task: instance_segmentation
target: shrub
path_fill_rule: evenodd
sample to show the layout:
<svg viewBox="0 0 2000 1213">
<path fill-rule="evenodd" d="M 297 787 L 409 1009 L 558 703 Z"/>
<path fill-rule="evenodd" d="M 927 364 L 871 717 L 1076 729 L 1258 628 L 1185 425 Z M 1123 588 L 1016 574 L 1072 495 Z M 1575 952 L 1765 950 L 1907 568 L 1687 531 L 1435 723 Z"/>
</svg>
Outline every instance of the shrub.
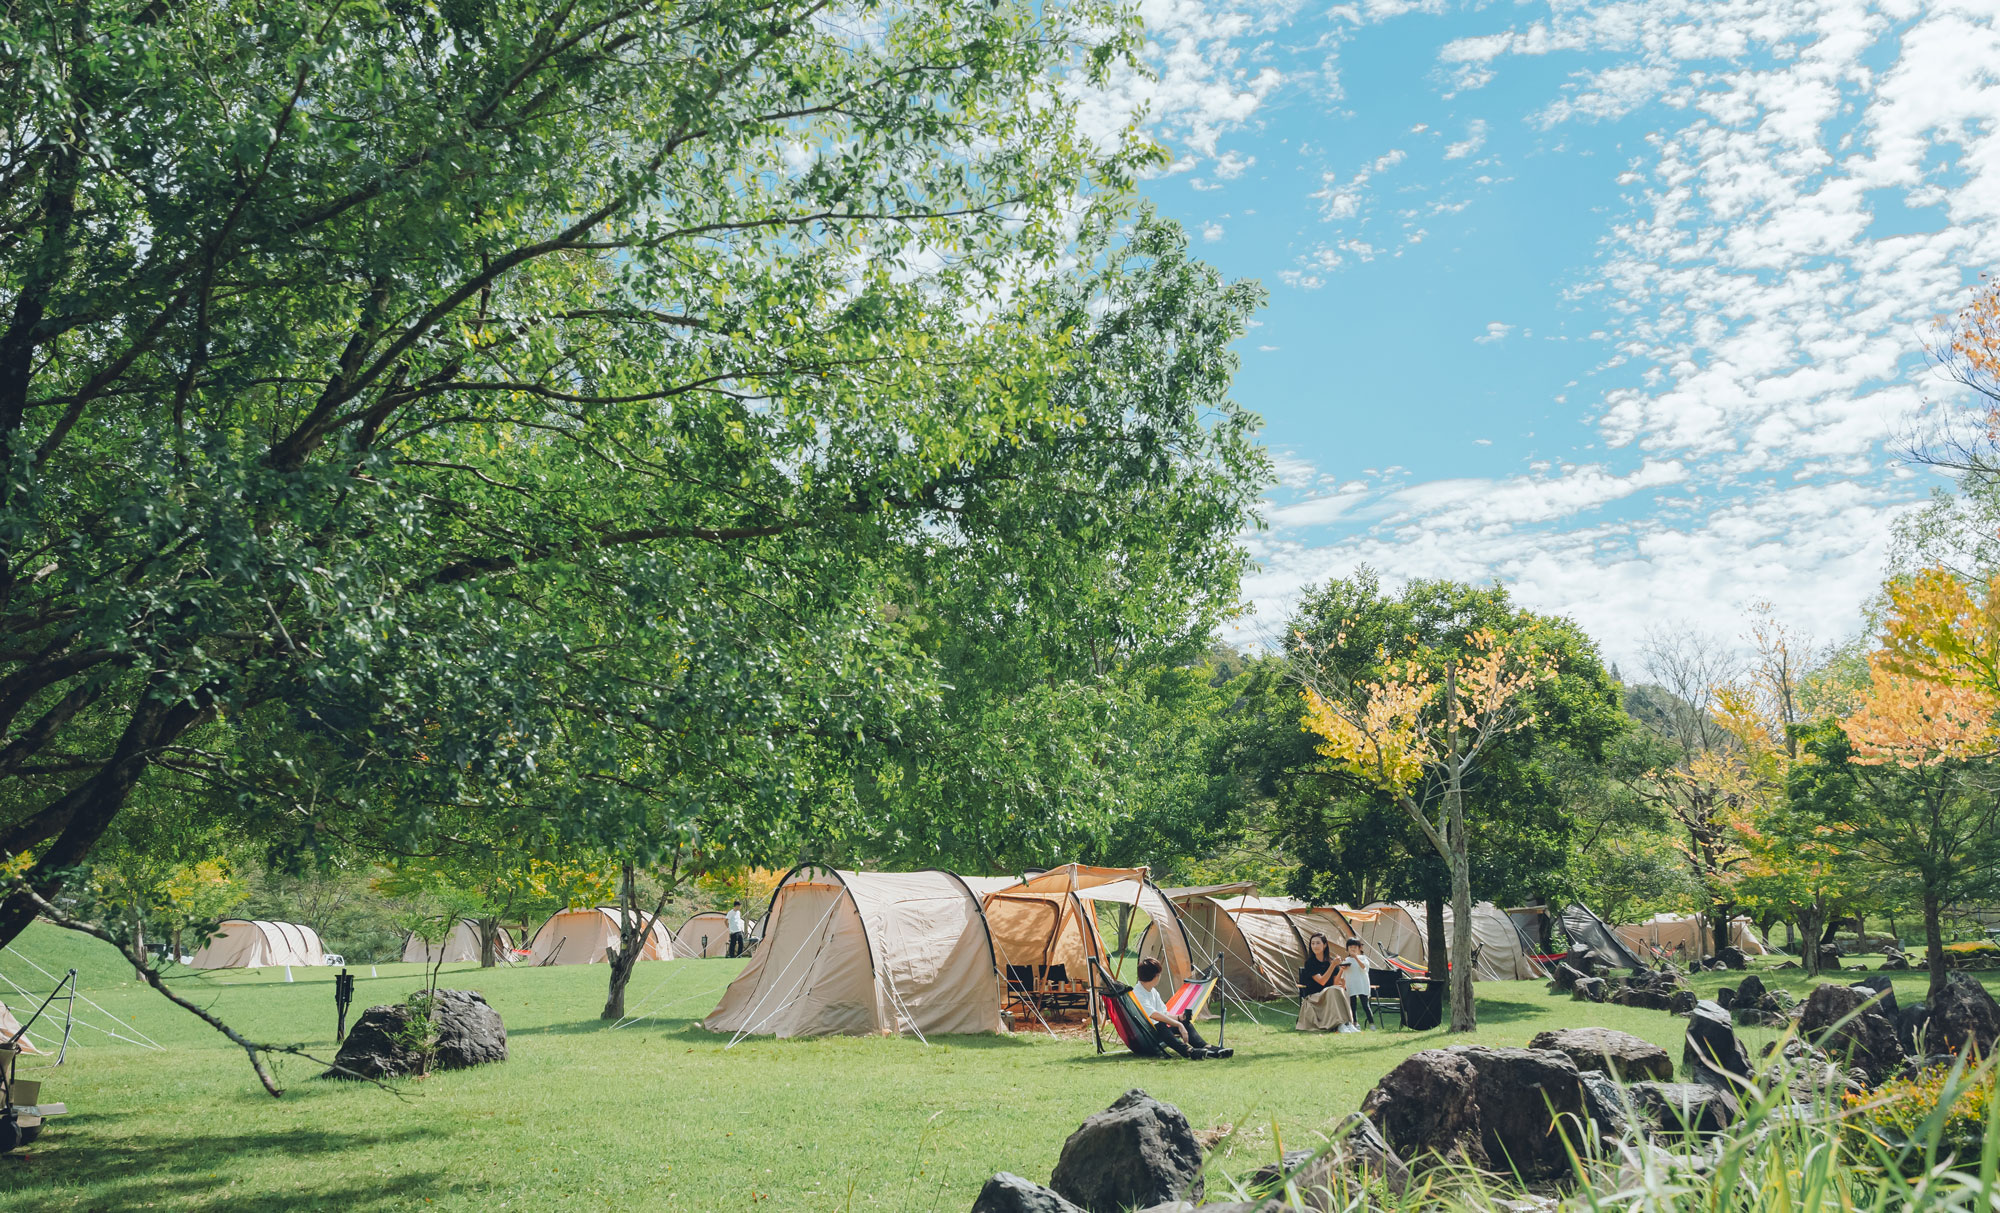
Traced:
<svg viewBox="0 0 2000 1213">
<path fill-rule="evenodd" d="M 1962 1160 L 1978 1157 L 1983 1151 L 1989 1117 L 1994 1110 L 1996 1070 L 1988 1065 L 1970 1074 L 1954 1076 L 1948 1067 L 1932 1067 L 1909 1079 L 1894 1079 L 1867 1093 L 1847 1096 L 1847 1129 L 1858 1145 L 1877 1143 L 1904 1163 L 1907 1171 L 1934 1151 L 1938 1155 L 1953 1155 Z"/>
</svg>

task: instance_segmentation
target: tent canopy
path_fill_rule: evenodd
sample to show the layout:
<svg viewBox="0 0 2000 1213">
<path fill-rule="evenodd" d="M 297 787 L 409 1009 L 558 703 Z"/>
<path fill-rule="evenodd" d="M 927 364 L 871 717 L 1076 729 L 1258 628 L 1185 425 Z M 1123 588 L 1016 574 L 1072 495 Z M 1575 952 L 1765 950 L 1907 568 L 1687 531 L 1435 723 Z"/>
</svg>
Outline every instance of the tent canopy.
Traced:
<svg viewBox="0 0 2000 1213">
<path fill-rule="evenodd" d="M 1144 912 L 1159 931 L 1141 934 L 1141 954 L 1162 961 L 1166 986 L 1173 989 L 1190 976 L 1194 967 L 1188 942 L 1171 903 L 1148 878 L 1147 869 L 1106 868 L 1072 863 L 1033 874 L 984 895 L 983 906 L 993 945 L 1003 970 L 1012 967 L 1047 969 L 1060 965 L 1070 981 L 1088 981 L 1088 960 L 1094 956 L 1114 972 L 1119 966 L 1109 955 L 1097 923 L 1095 905 L 1102 903 L 1127 905 Z"/>
<path fill-rule="evenodd" d="M 192 968 L 203 969 L 268 967 L 282 965 L 315 966 L 323 964 L 323 947 L 315 930 L 302 924 L 261 920 L 223 920 L 217 933 L 189 961 Z"/>
<path fill-rule="evenodd" d="M 965 881 L 949 872 L 867 873 L 808 866 L 788 872 L 773 894 L 760 947 L 703 1025 L 712 1031 L 785 1037 L 835 1034 L 1000 1032 L 1003 985 L 978 898 Z"/>
<path fill-rule="evenodd" d="M 1579 902 L 1566 906 L 1559 919 L 1565 932 L 1573 942 L 1590 948 L 1614 964 L 1637 971 L 1649 967 L 1594 912 Z"/>
</svg>

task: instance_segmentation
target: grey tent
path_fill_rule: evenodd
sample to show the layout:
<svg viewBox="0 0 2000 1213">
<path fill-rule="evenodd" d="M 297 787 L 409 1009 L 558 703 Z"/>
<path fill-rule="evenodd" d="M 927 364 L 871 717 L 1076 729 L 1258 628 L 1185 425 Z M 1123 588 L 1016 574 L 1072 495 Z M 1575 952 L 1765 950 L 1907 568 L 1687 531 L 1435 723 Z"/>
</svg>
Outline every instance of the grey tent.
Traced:
<svg viewBox="0 0 2000 1213">
<path fill-rule="evenodd" d="M 1617 966 L 1642 972 L 1647 966 L 1620 941 L 1610 927 L 1582 903 L 1572 903 L 1560 914 L 1560 924 L 1573 942 L 1587 947 Z"/>
</svg>

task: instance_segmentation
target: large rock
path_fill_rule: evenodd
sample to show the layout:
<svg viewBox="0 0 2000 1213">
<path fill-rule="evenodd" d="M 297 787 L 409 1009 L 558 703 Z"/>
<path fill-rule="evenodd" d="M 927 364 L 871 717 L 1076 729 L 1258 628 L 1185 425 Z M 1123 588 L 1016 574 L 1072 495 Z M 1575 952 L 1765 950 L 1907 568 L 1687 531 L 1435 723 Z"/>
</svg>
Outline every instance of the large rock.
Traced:
<svg viewBox="0 0 2000 1213">
<path fill-rule="evenodd" d="M 1575 980 L 1572 990 L 1572 998 L 1579 1001 L 1606 1002 L 1607 980 L 1601 977 L 1581 977 Z"/>
<path fill-rule="evenodd" d="M 1599 1027 L 1585 1027 L 1544 1031 L 1529 1041 L 1529 1048 L 1551 1050 L 1566 1054 L 1580 1071 L 1601 1071 L 1625 1082 L 1651 1078 L 1667 1081 L 1675 1077 L 1672 1058 L 1664 1049 L 1632 1034 Z"/>
<path fill-rule="evenodd" d="M 1585 1070 L 1580 1072 L 1586 1110 L 1603 1138 L 1610 1141 L 1623 1141 L 1634 1137 L 1642 1126 L 1641 1118 L 1625 1088 L 1616 1080 L 1601 1071 Z"/>
<path fill-rule="evenodd" d="M 1671 1012 L 1674 1006 L 1674 992 L 1648 987 L 1637 987 L 1625 986 L 1612 991 L 1607 1001 L 1615 1005 Z"/>
<path fill-rule="evenodd" d="M 1740 1105 L 1729 1092 L 1702 1083 L 1665 1083 L 1648 1081 L 1635 1084 L 1628 1088 L 1634 1104 L 1640 1113 L 1661 1129 L 1671 1133 L 1687 1131 L 1706 1136 L 1721 1132 L 1739 1115 Z"/>
<path fill-rule="evenodd" d="M 1867 988 L 1822 984 L 1808 998 L 1799 1026 L 1808 1039 L 1836 1057 L 1845 1056 L 1851 1064 L 1865 1072 L 1871 1084 L 1878 1084 L 1895 1072 L 1904 1056 L 1894 1023 L 1875 1009 L 1879 1005 L 1877 992 Z"/>
<path fill-rule="evenodd" d="M 1412 1162 L 1456 1155 L 1487 1170 L 1514 1171 L 1531 1183 L 1571 1173 L 1565 1141 L 1574 1142 L 1586 1118 L 1581 1078 L 1575 1063 L 1565 1054 L 1550 1050 L 1454 1046 L 1416 1053 L 1385 1076 L 1364 1100 L 1362 1111 L 1379 1126 L 1393 1150 Z"/>
<path fill-rule="evenodd" d="M 1549 993 L 1559 993 L 1573 990 L 1577 981 L 1590 976 L 1587 972 L 1564 961 L 1560 961 L 1555 966 L 1548 987 Z"/>
<path fill-rule="evenodd" d="M 438 990 L 431 1001 L 430 1016 L 436 1027 L 436 1038 L 428 1068 L 435 1070 L 457 1069 L 507 1059 L 506 1031 L 499 1015 L 477 991 Z M 407 1030 L 417 1012 L 407 1003 L 374 1006 L 365 1011 L 342 1043 L 331 1068 L 322 1077 L 392 1077 L 413 1075 L 423 1071 L 423 1059 L 406 1044 Z"/>
<path fill-rule="evenodd" d="M 1077 1206 L 1051 1190 L 1012 1173 L 999 1172 L 987 1181 L 972 1206 L 971 1213 L 1081 1213 Z"/>
<path fill-rule="evenodd" d="M 1048 1187 L 1090 1213 L 1119 1213 L 1174 1200 L 1199 1200 L 1203 1195 L 1202 1150 L 1184 1114 L 1136 1089 L 1128 1091 L 1105 1111 L 1088 1117 L 1064 1144 Z"/>
<path fill-rule="evenodd" d="M 1819 966 L 1822 971 L 1837 971 L 1841 969 L 1841 955 L 1837 946 L 1829 943 L 1820 945 L 1818 950 Z"/>
<path fill-rule="evenodd" d="M 1757 1007 L 1766 996 L 1767 992 L 1765 984 L 1760 977 L 1753 973 L 1745 976 L 1736 988 L 1734 1003 L 1731 1008 L 1733 1011 L 1735 1004 L 1747 1007 Z"/>
<path fill-rule="evenodd" d="M 1730 1079 L 1747 1082 L 1752 1074 L 1752 1065 L 1748 1054 L 1734 1034 L 1731 1016 L 1713 1001 L 1702 1000 L 1689 1012 L 1689 1025 L 1684 1038 L 1683 1064 L 1698 1079 L 1716 1072 Z"/>
<path fill-rule="evenodd" d="M 1962 1056 L 1973 1050 L 1983 1057 L 1991 1056 L 2000 1037 L 2000 1006 L 1976 979 L 1963 972 L 1946 972 L 1943 990 L 1930 1002 L 1926 1041 L 1929 1052 L 1947 1051 Z"/>
<path fill-rule="evenodd" d="M 1732 945 L 1724 947 L 1717 952 L 1713 959 L 1721 962 L 1726 969 L 1741 971 L 1747 969 L 1748 965 L 1747 955 L 1740 949 Z"/>
<path fill-rule="evenodd" d="M 1401 1196 L 1410 1184 L 1410 1171 L 1373 1122 L 1359 1113 L 1352 1114 L 1334 1131 L 1330 1145 L 1322 1151 L 1286 1151 L 1283 1165 L 1269 1164 L 1253 1173 L 1245 1185 L 1248 1190 L 1266 1197 L 1283 1198 L 1287 1181 L 1306 1209 L 1319 1213 L 1348 1208 L 1359 1189 L 1377 1181 L 1394 1195 Z"/>
</svg>

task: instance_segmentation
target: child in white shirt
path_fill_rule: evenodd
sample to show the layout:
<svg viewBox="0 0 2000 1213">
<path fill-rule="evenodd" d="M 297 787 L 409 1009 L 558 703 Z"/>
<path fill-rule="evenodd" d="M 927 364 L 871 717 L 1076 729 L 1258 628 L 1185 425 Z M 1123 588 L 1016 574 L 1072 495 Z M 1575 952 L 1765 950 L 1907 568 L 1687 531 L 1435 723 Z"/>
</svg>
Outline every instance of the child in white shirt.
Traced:
<svg viewBox="0 0 2000 1213">
<path fill-rule="evenodd" d="M 1350 1001 L 1354 1020 L 1357 1025 L 1365 1019 L 1371 1028 L 1376 1023 L 1370 999 L 1372 988 L 1369 964 L 1365 956 L 1364 947 L 1360 939 L 1351 937 L 1346 942 L 1347 955 L 1339 964 L 1339 983 Z"/>
</svg>

